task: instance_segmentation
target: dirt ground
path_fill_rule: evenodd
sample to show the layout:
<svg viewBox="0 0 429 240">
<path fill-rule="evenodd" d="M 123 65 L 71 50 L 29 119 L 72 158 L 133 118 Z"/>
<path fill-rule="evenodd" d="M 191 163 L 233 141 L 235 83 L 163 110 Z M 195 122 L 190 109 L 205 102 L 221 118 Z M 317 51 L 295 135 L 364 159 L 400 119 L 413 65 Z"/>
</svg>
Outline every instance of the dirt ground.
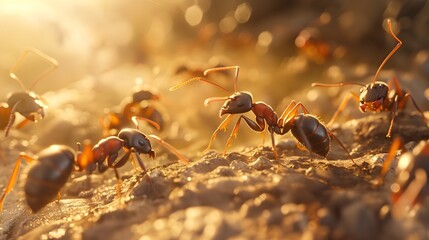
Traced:
<svg viewBox="0 0 429 240">
<path fill-rule="evenodd" d="M 217 239 L 259 239 L 263 238 L 280 239 L 379 239 L 404 239 L 412 236 L 418 239 L 427 239 L 428 234 L 426 226 L 429 222 L 429 205 L 427 201 L 400 219 L 394 219 L 390 213 L 392 207 L 390 185 L 395 179 L 393 164 L 382 187 L 374 184 L 381 169 L 381 165 L 392 140 L 385 137 L 389 115 L 380 113 L 349 121 L 332 130 L 344 143 L 360 167 L 356 167 L 336 143 L 332 143 L 331 152 L 325 160 L 313 156 L 310 160 L 307 152 L 297 149 L 294 139 L 284 138 L 278 143 L 277 148 L 281 154 L 280 166 L 269 147 L 250 147 L 223 156 L 214 150 L 202 156 L 194 156 L 188 165 L 171 161 L 159 166 L 151 166 L 147 176 L 132 169 L 122 172 L 122 190 L 119 198 L 116 189 L 117 182 L 112 172 L 91 175 L 75 174 L 63 189 L 61 202 L 52 202 L 35 215 L 31 213 L 22 196 L 22 188 L 18 187 L 8 197 L 1 216 L 1 238 L 6 239 Z M 407 147 L 411 148 L 421 140 L 429 138 L 429 131 L 418 114 L 400 113 L 395 124 L 393 134 L 402 136 Z"/>
</svg>

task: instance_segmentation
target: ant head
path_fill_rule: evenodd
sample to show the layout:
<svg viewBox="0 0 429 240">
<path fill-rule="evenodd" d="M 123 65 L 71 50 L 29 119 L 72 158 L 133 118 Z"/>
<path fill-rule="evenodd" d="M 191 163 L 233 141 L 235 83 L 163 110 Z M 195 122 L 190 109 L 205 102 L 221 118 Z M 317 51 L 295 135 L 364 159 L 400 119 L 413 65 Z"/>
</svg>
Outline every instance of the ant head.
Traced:
<svg viewBox="0 0 429 240">
<path fill-rule="evenodd" d="M 152 149 L 151 144 L 147 136 L 140 131 L 136 129 L 129 128 L 125 128 L 119 132 L 118 137 L 123 140 L 125 142 L 124 146 L 129 149 L 134 148 L 137 153 L 142 153 L 147 154 L 151 157 L 154 152 Z"/>
<path fill-rule="evenodd" d="M 388 94 L 389 89 L 388 85 L 383 82 L 375 82 L 375 83 L 364 86 L 360 89 L 360 110 L 363 112 L 369 111 L 371 112 L 375 112 L 379 111 L 382 106 L 384 101 Z"/>
<path fill-rule="evenodd" d="M 151 90 L 143 89 L 135 92 L 134 92 L 132 97 L 133 99 L 133 103 L 139 103 L 145 100 L 159 100 L 160 96 L 152 91 Z"/>
<path fill-rule="evenodd" d="M 43 119 L 45 114 L 44 109 L 47 107 L 34 92 L 18 92 L 10 95 L 8 99 L 8 104 L 11 108 L 15 107 L 16 111 L 22 115 L 27 119 L 35 122 L 40 119 Z"/>
<path fill-rule="evenodd" d="M 229 96 L 227 100 L 222 107 L 220 111 L 220 116 L 224 115 L 225 114 L 235 114 L 244 113 L 250 111 L 252 108 L 253 99 L 251 94 L 247 92 L 237 92 Z"/>
</svg>

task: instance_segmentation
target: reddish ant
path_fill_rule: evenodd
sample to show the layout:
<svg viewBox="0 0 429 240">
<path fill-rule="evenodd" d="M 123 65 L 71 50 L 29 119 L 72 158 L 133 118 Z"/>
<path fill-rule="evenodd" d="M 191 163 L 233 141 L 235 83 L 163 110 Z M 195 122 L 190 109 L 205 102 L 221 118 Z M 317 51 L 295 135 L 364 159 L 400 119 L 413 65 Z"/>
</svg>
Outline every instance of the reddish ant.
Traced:
<svg viewBox="0 0 429 240">
<path fill-rule="evenodd" d="M 427 123 L 427 120 L 423 113 L 417 105 L 410 93 L 402 89 L 398 81 L 394 76 L 388 84 L 376 80 L 381 70 L 385 64 L 390 58 L 401 46 L 402 42 L 393 32 L 390 18 L 387 22 L 390 33 L 398 43 L 382 62 L 377 71 L 371 84 L 366 85 L 352 82 L 348 83 L 331 84 L 313 83 L 312 86 L 329 87 L 340 87 L 348 85 L 357 85 L 361 86 L 359 97 L 356 93 L 351 92 L 346 96 L 333 116 L 327 125 L 329 125 L 333 123 L 338 115 L 346 106 L 351 97 L 352 97 L 359 102 L 359 108 L 362 113 L 367 111 L 375 113 L 383 111 L 389 111 L 392 113 L 392 117 L 386 137 L 390 138 L 397 110 L 404 108 L 410 98 L 414 106 L 420 113 L 424 121 Z"/>
<path fill-rule="evenodd" d="M 137 116 L 141 118 L 145 118 L 147 122 L 149 122 L 151 126 L 158 130 L 164 129 L 164 120 L 163 116 L 160 111 L 155 108 L 149 101 L 155 101 L 160 99 L 160 97 L 155 91 L 148 88 L 145 88 L 140 90 L 133 93 L 131 100 L 125 100 L 127 101 L 122 109 L 122 112 L 109 112 L 102 118 L 103 136 L 116 135 L 121 129 L 130 125 L 133 124 L 132 117 Z"/>
<path fill-rule="evenodd" d="M 401 155 L 398 162 L 396 171 L 397 175 L 397 179 L 391 186 L 392 198 L 394 205 L 395 214 L 401 216 L 406 208 L 420 202 L 429 195 L 429 185 L 426 178 L 429 176 L 429 142 L 425 141 L 421 141 L 413 150 L 412 152 L 407 152 Z M 391 162 L 395 156 L 395 152 L 403 145 L 400 138 L 395 138 L 383 165 L 380 179 L 381 183 L 386 174 Z"/>
<path fill-rule="evenodd" d="M 205 77 L 210 72 L 230 70 L 235 69 L 234 88 L 234 93 L 228 97 L 217 97 L 207 98 L 204 103 L 206 105 L 214 101 L 225 101 L 220 111 L 219 116 L 227 115 L 226 119 L 220 124 L 213 134 L 207 147 L 203 152 L 207 151 L 216 137 L 218 132 L 222 130 L 226 131 L 228 125 L 232 119 L 233 115 L 241 114 L 233 129 L 227 141 L 224 152 L 224 155 L 231 143 L 233 137 L 236 137 L 241 120 L 244 119 L 248 126 L 253 130 L 259 132 L 263 132 L 266 127 L 271 136 L 272 149 L 276 160 L 279 160 L 279 156 L 275 147 L 275 143 L 274 134 L 278 134 L 283 135 L 290 131 L 297 140 L 311 152 L 323 157 L 326 157 L 329 151 L 331 137 L 334 138 L 347 153 L 355 165 L 357 165 L 345 147 L 335 136 L 331 131 L 327 128 L 314 116 L 309 114 L 309 112 L 301 102 L 297 103 L 293 100 L 279 117 L 271 106 L 261 101 L 254 102 L 251 93 L 243 91 L 237 92 L 237 83 L 240 66 L 229 66 L 207 69 L 204 73 Z M 199 77 L 191 79 L 169 89 L 173 91 L 193 81 L 201 81 L 215 86 L 226 91 L 226 89 L 214 83 Z M 255 115 L 257 121 L 254 121 L 242 114 L 252 111 Z M 300 108 L 305 113 L 297 113 Z"/>
<path fill-rule="evenodd" d="M 21 92 L 12 93 L 8 98 L 7 103 L 2 103 L 0 107 L 0 129 L 5 130 L 5 136 L 7 137 L 11 128 L 15 121 L 15 113 L 21 114 L 25 119 L 17 125 L 18 129 L 23 127 L 30 121 L 36 122 L 44 117 L 46 106 L 42 101 L 39 96 L 32 91 L 38 82 L 49 73 L 56 69 L 58 65 L 57 61 L 53 58 L 48 56 L 40 51 L 35 49 L 29 49 L 22 54 L 15 65 L 10 70 L 10 76 L 19 83 L 23 91 Z M 29 89 L 26 88 L 23 83 L 16 74 L 16 70 L 21 66 L 25 59 L 30 53 L 37 55 L 50 64 L 50 67 L 48 68 L 37 77 Z"/>
<path fill-rule="evenodd" d="M 117 136 L 113 136 L 102 139 L 91 149 L 89 144 L 85 145 L 82 152 L 78 142 L 78 152 L 76 158 L 73 150 L 68 147 L 60 145 L 53 145 L 42 151 L 38 155 L 38 163 L 31 168 L 28 174 L 25 186 L 25 191 L 27 202 L 33 212 L 37 212 L 58 196 L 58 201 L 60 196 L 59 191 L 63 187 L 70 176 L 73 169 L 77 171 L 85 170 L 89 174 L 93 172 L 98 166 L 98 172 L 103 173 L 109 168 L 113 168 L 116 177 L 118 181 L 118 192 L 121 186 L 121 180 L 117 168 L 122 167 L 126 163 L 133 153 L 144 173 L 148 172 L 147 171 L 139 154 L 148 154 L 149 157 L 154 158 L 155 154 L 148 137 L 155 140 L 170 151 L 177 156 L 181 162 L 188 163 L 188 159 L 172 146 L 155 135 L 149 135 L 147 136 L 137 129 L 127 128 L 121 130 Z M 0 200 L 0 209 L 6 196 L 13 188 L 17 179 L 22 158 L 30 162 L 36 159 L 36 158 L 21 153 L 17 160 L 11 176 L 5 190 L 3 195 Z M 118 159 L 121 148 L 125 150 L 125 154 Z"/>
</svg>

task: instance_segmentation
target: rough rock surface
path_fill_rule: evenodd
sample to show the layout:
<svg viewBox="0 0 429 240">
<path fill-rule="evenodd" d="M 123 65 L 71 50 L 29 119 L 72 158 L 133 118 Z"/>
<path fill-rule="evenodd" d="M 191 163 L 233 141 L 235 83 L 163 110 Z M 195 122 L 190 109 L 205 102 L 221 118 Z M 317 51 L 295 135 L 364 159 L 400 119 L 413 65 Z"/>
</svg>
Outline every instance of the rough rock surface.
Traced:
<svg viewBox="0 0 429 240">
<path fill-rule="evenodd" d="M 117 182 L 112 171 L 101 175 L 94 174 L 88 177 L 81 174 L 74 175 L 63 190 L 61 202 L 51 202 L 37 214 L 32 214 L 24 202 L 22 188 L 17 187 L 7 199 L 2 213 L 0 238 L 43 239 L 223 239 L 231 237 L 242 239 L 274 239 L 311 237 L 315 239 L 402 239 L 411 235 L 423 239 L 428 236 L 426 227 L 429 221 L 428 200 L 416 208 L 414 214 L 408 214 L 400 219 L 393 218 L 390 213 L 391 204 L 389 187 L 394 178 L 393 164 L 384 184 L 380 187 L 374 184 L 391 141 L 385 137 L 390 115 L 382 113 L 347 122 L 331 129 L 351 152 L 359 167 L 354 165 L 337 143 L 333 143 L 328 159 L 319 159 L 297 148 L 292 139 L 284 139 L 276 146 L 281 155 L 280 164 L 275 160 L 270 147 L 248 147 L 239 152 L 232 152 L 224 156 L 212 151 L 200 157 L 194 157 L 188 165 L 172 162 L 163 166 L 152 167 L 147 175 L 132 170 L 122 171 L 122 186 L 120 195 L 116 189 Z M 409 146 L 423 139 L 429 139 L 429 131 L 417 114 L 399 113 L 392 135 L 400 135 Z"/>
</svg>

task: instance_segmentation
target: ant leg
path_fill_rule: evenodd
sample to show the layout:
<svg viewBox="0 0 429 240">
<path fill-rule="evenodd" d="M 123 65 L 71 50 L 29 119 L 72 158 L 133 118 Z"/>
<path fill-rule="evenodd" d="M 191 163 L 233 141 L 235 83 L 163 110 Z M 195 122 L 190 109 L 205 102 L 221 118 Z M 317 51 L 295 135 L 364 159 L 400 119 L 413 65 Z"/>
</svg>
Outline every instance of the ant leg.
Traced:
<svg viewBox="0 0 429 240">
<path fill-rule="evenodd" d="M 208 151 L 210 148 L 212 144 L 212 142 L 216 139 L 217 133 L 220 131 L 224 131 L 224 133 L 227 129 L 228 124 L 229 124 L 232 119 L 233 115 L 231 114 L 229 114 L 225 119 L 217 128 L 213 133 L 209 142 L 208 146 L 200 153 L 201 155 Z"/>
<path fill-rule="evenodd" d="M 255 131 L 259 132 L 263 132 L 265 128 L 265 122 L 261 122 L 263 123 L 260 125 L 249 118 L 243 115 L 241 115 L 237 121 L 227 141 L 224 151 L 224 155 L 226 154 L 227 150 L 230 146 L 231 144 L 232 138 L 235 138 L 238 134 L 238 132 L 241 120 L 243 118 L 246 122 L 249 127 Z M 275 158 L 278 159 L 278 156 Z"/>
<path fill-rule="evenodd" d="M 16 129 L 20 129 L 24 127 L 29 123 L 32 121 L 28 119 L 25 119 L 23 120 L 15 126 Z"/>
<path fill-rule="evenodd" d="M 262 147 L 265 143 L 265 132 L 263 131 L 262 130 L 261 135 L 262 141 L 261 145 Z"/>
<path fill-rule="evenodd" d="M 410 98 L 413 104 L 416 109 L 421 115 L 425 124 L 428 124 L 428 121 L 423 112 L 423 110 L 422 112 L 416 103 L 414 99 L 411 95 L 410 93 L 406 93 L 405 96 L 405 98 Z"/>
<path fill-rule="evenodd" d="M 389 89 L 390 88 L 395 88 L 396 93 L 401 96 L 405 95 L 404 94 L 404 92 L 396 76 L 393 76 L 388 82 Z"/>
<path fill-rule="evenodd" d="M 13 169 L 12 173 L 7 185 L 1 198 L 0 199 L 0 210 L 1 210 L 6 197 L 8 193 L 10 193 L 13 189 L 16 183 L 22 159 L 27 160 L 25 161 L 30 162 L 34 160 L 35 159 L 23 153 L 21 153 L 16 161 L 15 165 Z"/>
<path fill-rule="evenodd" d="M 386 137 L 390 138 L 391 137 L 391 133 L 393 128 L 394 121 L 395 119 L 398 106 L 398 95 L 396 95 L 394 101 L 394 106 L 392 110 L 392 117 L 388 132 L 386 135 Z"/>
<path fill-rule="evenodd" d="M 117 198 L 121 200 L 122 192 L 122 179 L 121 179 L 118 171 L 116 167 L 113 167 L 115 173 L 115 177 L 116 177 L 118 182 L 117 183 Z"/>
<path fill-rule="evenodd" d="M 12 108 L 10 114 L 8 123 L 5 130 L 5 137 L 7 137 L 11 128 L 12 128 L 12 126 L 15 121 L 16 116 L 15 115 L 16 110 L 17 106 L 22 102 L 20 101 L 18 101 Z"/>
<path fill-rule="evenodd" d="M 427 182 L 427 177 L 428 177 L 424 169 L 417 169 L 415 173 L 415 178 L 408 186 L 403 192 L 396 202 L 393 206 L 392 210 L 392 214 L 395 219 L 399 219 L 401 218 L 406 214 L 407 208 L 413 205 L 413 202 L 415 202 L 419 194 L 426 184 Z"/>
<path fill-rule="evenodd" d="M 8 124 L 11 112 L 11 110 L 6 103 L 0 105 L 0 129 L 2 130 L 6 128 Z"/>
<path fill-rule="evenodd" d="M 331 119 L 326 125 L 331 125 L 335 120 L 339 114 L 339 113 L 343 111 L 352 96 L 359 104 L 359 96 L 353 92 L 350 91 L 346 97 L 343 100 L 334 114 Z"/>
<path fill-rule="evenodd" d="M 356 167 L 360 168 L 360 167 L 354 160 L 347 149 L 345 147 L 341 141 L 327 128 L 326 128 L 330 137 L 332 137 L 343 149 L 348 155 L 349 157 Z"/>
<path fill-rule="evenodd" d="M 303 110 L 304 114 L 309 114 L 309 112 L 301 102 L 299 102 L 288 112 L 284 118 L 286 120 L 282 122 L 284 124 L 278 127 L 282 128 L 281 134 L 284 134 L 288 132 L 292 127 L 294 118 L 298 113 L 299 108 L 301 108 Z"/>
<path fill-rule="evenodd" d="M 402 144 L 403 144 L 401 138 L 397 137 L 395 137 L 393 141 L 389 151 L 383 163 L 381 173 L 380 171 L 380 175 L 378 183 L 382 184 L 384 180 L 384 178 L 390 166 L 392 160 L 394 159 L 396 151 L 400 148 L 401 148 Z"/>
<path fill-rule="evenodd" d="M 204 71 L 204 76 L 207 76 L 209 72 L 223 71 L 233 69 L 235 69 L 234 86 L 234 92 L 237 92 L 237 84 L 239 72 L 240 67 L 238 66 L 225 66 L 223 67 L 217 67 L 208 69 Z"/>
<path fill-rule="evenodd" d="M 59 191 L 57 194 L 57 202 L 59 205 L 61 197 L 61 193 Z"/>
<path fill-rule="evenodd" d="M 147 170 L 144 164 L 144 163 L 138 153 L 133 154 L 135 155 L 140 166 L 140 167 L 144 173 L 145 172 L 147 175 Z"/>
<path fill-rule="evenodd" d="M 131 150 L 126 150 L 125 154 L 117 161 L 116 162 L 117 157 L 117 154 L 108 156 L 107 163 L 108 163 L 108 167 L 119 168 L 123 166 L 127 161 L 130 157 L 131 153 L 135 151 L 134 148 L 129 149 Z M 114 157 L 111 157 L 112 156 Z"/>
<path fill-rule="evenodd" d="M 280 116 L 277 123 L 278 126 L 282 126 L 284 122 L 285 117 L 286 117 L 295 106 L 296 104 L 295 100 L 292 100 L 291 102 L 286 108 Z"/>
<path fill-rule="evenodd" d="M 155 140 L 162 146 L 168 150 L 176 156 L 182 163 L 186 164 L 190 162 L 189 159 L 180 152 L 174 147 L 170 144 L 163 140 L 159 137 L 155 135 L 149 135 L 147 136 L 154 140 Z"/>
</svg>

